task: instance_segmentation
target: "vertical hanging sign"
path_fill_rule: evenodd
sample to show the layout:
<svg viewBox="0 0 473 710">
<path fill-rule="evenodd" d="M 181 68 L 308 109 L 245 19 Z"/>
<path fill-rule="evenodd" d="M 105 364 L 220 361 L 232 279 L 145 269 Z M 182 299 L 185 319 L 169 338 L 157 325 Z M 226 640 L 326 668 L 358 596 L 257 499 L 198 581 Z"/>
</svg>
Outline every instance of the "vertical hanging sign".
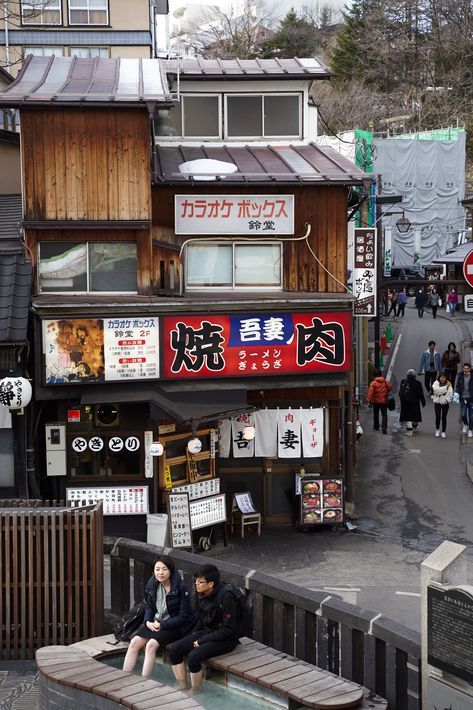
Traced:
<svg viewBox="0 0 473 710">
<path fill-rule="evenodd" d="M 356 299 L 354 306 L 354 315 L 371 317 L 376 314 L 376 230 L 373 228 L 355 228 L 354 247 L 354 263 L 353 286 L 353 293 Z"/>
</svg>

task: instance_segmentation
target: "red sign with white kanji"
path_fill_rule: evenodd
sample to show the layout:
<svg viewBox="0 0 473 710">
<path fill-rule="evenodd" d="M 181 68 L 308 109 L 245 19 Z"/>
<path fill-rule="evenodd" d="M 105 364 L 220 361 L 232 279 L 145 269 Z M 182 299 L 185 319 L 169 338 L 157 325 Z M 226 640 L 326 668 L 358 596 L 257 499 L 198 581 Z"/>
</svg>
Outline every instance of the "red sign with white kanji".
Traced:
<svg viewBox="0 0 473 710">
<path fill-rule="evenodd" d="M 463 263 L 463 271 L 464 277 L 468 284 L 473 288 L 473 250 L 471 250 L 466 256 Z"/>
<path fill-rule="evenodd" d="M 322 312 L 316 313 L 289 314 L 285 313 L 167 317 L 163 321 L 163 336 L 164 364 L 162 376 L 166 378 L 258 376 L 284 374 L 305 374 L 311 372 L 328 372 L 349 370 L 351 366 L 351 312 Z"/>
</svg>

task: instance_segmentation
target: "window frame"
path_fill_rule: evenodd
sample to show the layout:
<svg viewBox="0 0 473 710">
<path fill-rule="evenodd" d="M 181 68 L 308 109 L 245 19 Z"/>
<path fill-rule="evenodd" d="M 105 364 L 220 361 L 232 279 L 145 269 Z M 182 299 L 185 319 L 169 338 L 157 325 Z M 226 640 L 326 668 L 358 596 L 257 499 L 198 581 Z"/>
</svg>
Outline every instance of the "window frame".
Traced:
<svg viewBox="0 0 473 710">
<path fill-rule="evenodd" d="M 185 245 L 183 277 L 184 277 L 184 288 L 186 292 L 207 291 L 219 291 L 223 292 L 227 291 L 250 292 L 256 291 L 261 292 L 278 292 L 283 291 L 284 281 L 283 261 L 284 247 L 283 241 L 275 240 L 243 240 L 239 239 L 231 240 L 199 240 L 191 241 Z M 188 265 L 187 250 L 193 246 L 220 246 L 218 245 L 232 246 L 232 262 L 231 266 L 232 276 L 232 284 L 221 286 L 207 285 L 188 285 Z M 280 256 L 279 261 L 279 285 L 272 286 L 266 285 L 235 285 L 235 273 L 236 269 L 235 258 L 236 246 L 265 246 L 278 247 Z"/>
<path fill-rule="evenodd" d="M 21 0 L 21 24 L 28 26 L 40 25 L 51 26 L 63 26 L 62 5 L 62 0 L 48 0 L 52 3 L 56 3 L 57 7 L 52 8 L 41 8 L 35 15 L 32 20 L 25 20 L 24 13 L 25 6 L 29 6 L 28 9 L 34 9 L 34 0 Z M 58 23 L 41 20 L 43 12 L 50 12 L 53 11 L 59 11 L 59 20 Z"/>
<path fill-rule="evenodd" d="M 23 48 L 23 54 L 25 58 L 28 54 L 32 54 L 34 56 L 49 56 L 64 57 L 64 51 L 62 46 L 38 46 L 36 47 L 32 46 L 28 46 Z M 43 50 L 43 54 L 34 54 L 38 50 Z M 44 50 L 51 50 L 51 54 L 44 54 Z M 59 50 L 60 54 L 57 53 L 53 50 Z"/>
<path fill-rule="evenodd" d="M 91 10 L 90 5 L 90 0 L 86 0 L 87 4 L 87 7 L 74 7 L 74 0 L 68 0 L 68 20 L 69 26 L 89 26 L 104 27 L 110 25 L 110 15 L 109 0 L 103 0 L 105 8 L 92 8 L 92 10 L 100 10 L 105 9 L 106 15 L 105 21 L 100 23 L 94 22 L 90 22 L 90 14 Z M 83 11 L 87 12 L 89 20 L 88 22 L 76 22 L 72 21 L 71 16 L 71 11 Z"/>
<path fill-rule="evenodd" d="M 181 110 L 181 137 L 190 140 L 222 140 L 222 93 L 212 92 L 206 92 L 202 93 L 198 92 L 190 92 L 188 93 L 181 93 L 180 112 Z M 185 132 L 185 100 L 190 97 L 206 98 L 205 97 L 217 98 L 218 104 L 217 109 L 218 135 L 187 135 Z"/>
<path fill-rule="evenodd" d="M 302 140 L 302 104 L 303 92 L 295 91 L 287 91 L 285 92 L 246 92 L 224 93 L 224 139 L 234 141 L 242 141 L 251 139 L 255 140 L 265 140 L 269 139 L 274 140 Z M 261 115 L 262 135 L 257 136 L 253 135 L 245 135 L 237 136 L 229 135 L 228 130 L 228 119 L 229 115 L 228 102 L 228 98 L 249 97 L 256 97 L 261 98 Z M 291 97 L 292 95 L 298 99 L 298 125 L 299 127 L 298 134 L 267 134 L 265 130 L 265 97 Z"/>
<path fill-rule="evenodd" d="M 94 47 L 96 46 L 82 46 L 84 47 L 76 46 L 70 46 L 68 51 L 69 57 L 75 57 L 79 56 L 75 54 L 74 55 L 73 50 L 82 50 L 95 51 L 93 50 L 101 51 L 105 51 L 107 54 L 102 57 L 99 54 L 95 55 L 90 55 L 86 58 L 106 58 L 110 58 L 110 48 L 106 46 Z"/>
<path fill-rule="evenodd" d="M 41 287 L 40 265 L 41 261 L 41 245 L 51 243 L 56 244 L 58 242 L 49 240 L 38 241 L 37 246 L 37 274 L 36 278 L 38 294 L 53 294 L 86 295 L 90 294 L 95 295 L 104 295 L 121 293 L 125 295 L 137 295 L 139 291 L 138 286 L 138 255 L 139 251 L 137 242 L 132 240 L 114 240 L 104 242 L 100 240 L 82 240 L 84 241 L 66 240 L 60 243 L 71 243 L 71 249 L 73 245 L 84 244 L 87 246 L 86 255 L 86 268 L 87 290 L 61 290 L 57 291 L 49 290 L 43 290 Z M 133 291 L 117 290 L 113 291 L 89 290 L 91 280 L 90 271 L 90 258 L 89 245 L 102 244 L 102 243 L 111 244 L 134 244 L 136 249 L 136 268 L 137 288 Z"/>
</svg>

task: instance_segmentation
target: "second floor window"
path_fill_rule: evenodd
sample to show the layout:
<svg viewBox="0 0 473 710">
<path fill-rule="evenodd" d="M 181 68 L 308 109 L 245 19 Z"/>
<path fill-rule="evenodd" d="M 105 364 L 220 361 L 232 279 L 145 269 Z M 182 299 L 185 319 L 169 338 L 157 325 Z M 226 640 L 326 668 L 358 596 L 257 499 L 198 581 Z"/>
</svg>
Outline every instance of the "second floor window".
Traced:
<svg viewBox="0 0 473 710">
<path fill-rule="evenodd" d="M 137 293 L 137 256 L 136 243 L 130 242 L 66 242 L 46 241 L 39 244 L 38 283 L 40 292 L 73 292 L 77 293 L 98 292 L 119 292 Z"/>
<path fill-rule="evenodd" d="M 69 0 L 69 21 L 70 25 L 108 25 L 108 0 Z"/>
<path fill-rule="evenodd" d="M 282 243 L 216 242 L 196 242 L 195 244 L 189 243 L 186 248 L 186 290 L 215 288 L 226 289 L 253 289 L 280 290 L 282 286 Z"/>
<path fill-rule="evenodd" d="M 92 58 L 96 57 L 103 58 L 109 58 L 109 52 L 108 48 L 100 47 L 70 47 L 70 57 L 88 58 Z"/>
<path fill-rule="evenodd" d="M 63 57 L 63 52 L 61 47 L 24 47 L 24 53 L 25 57 L 30 54 L 34 56 L 40 56 L 44 57 L 51 56 Z"/>
<path fill-rule="evenodd" d="M 41 25 L 61 25 L 61 0 L 22 0 L 21 6 L 22 24 Z"/>
</svg>

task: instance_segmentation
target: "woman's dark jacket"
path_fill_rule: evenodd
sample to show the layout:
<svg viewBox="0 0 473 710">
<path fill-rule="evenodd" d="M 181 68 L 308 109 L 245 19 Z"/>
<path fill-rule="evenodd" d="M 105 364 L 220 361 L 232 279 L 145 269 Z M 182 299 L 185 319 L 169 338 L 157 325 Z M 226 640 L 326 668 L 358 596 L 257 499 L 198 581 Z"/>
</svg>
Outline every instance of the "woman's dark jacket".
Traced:
<svg viewBox="0 0 473 710">
<path fill-rule="evenodd" d="M 166 601 L 169 617 L 160 622 L 160 629 L 179 629 L 183 635 L 187 634 L 195 624 L 197 617 L 191 606 L 191 600 L 186 583 L 181 577 L 176 569 L 171 578 L 171 588 L 169 592 L 166 596 Z M 153 621 L 156 613 L 156 596 L 159 583 L 153 575 L 148 581 L 146 586 L 145 595 L 147 603 L 144 618 L 144 624 L 148 621 Z"/>
<path fill-rule="evenodd" d="M 239 639 L 239 631 L 237 615 L 236 602 L 231 590 L 226 590 L 221 581 L 209 596 L 198 595 L 197 599 L 196 608 L 198 616 L 198 620 L 193 630 L 195 632 L 200 632 L 199 639 L 199 645 L 207 642 L 228 640 L 232 639 L 237 643 Z"/>
<path fill-rule="evenodd" d="M 461 399 L 464 385 L 464 373 L 460 372 L 457 376 L 455 387 L 455 392 L 457 392 Z M 470 394 L 470 401 L 473 402 L 473 371 L 470 375 L 468 390 Z"/>
<path fill-rule="evenodd" d="M 418 292 L 415 297 L 415 304 L 416 308 L 422 308 L 425 306 L 426 302 L 426 298 L 424 293 L 422 292 Z"/>
<path fill-rule="evenodd" d="M 401 400 L 400 422 L 405 422 L 409 421 L 414 422 L 421 422 L 422 418 L 420 404 L 424 407 L 426 403 L 421 382 L 420 382 L 412 375 L 408 375 L 406 379 L 401 381 L 400 390 L 401 390 L 403 382 L 406 381 L 409 385 L 409 395 L 407 400 Z"/>
</svg>

